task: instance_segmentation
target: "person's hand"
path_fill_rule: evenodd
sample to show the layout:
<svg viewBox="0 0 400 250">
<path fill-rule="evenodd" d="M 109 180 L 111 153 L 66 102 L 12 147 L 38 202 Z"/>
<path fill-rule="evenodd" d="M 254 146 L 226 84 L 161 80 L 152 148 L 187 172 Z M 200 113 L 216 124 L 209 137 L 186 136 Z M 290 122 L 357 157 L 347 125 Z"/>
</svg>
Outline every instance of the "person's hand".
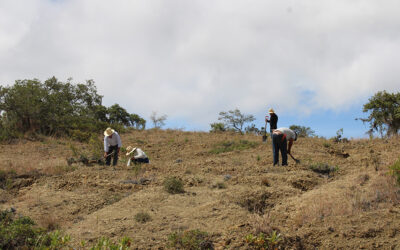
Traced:
<svg viewBox="0 0 400 250">
<path fill-rule="evenodd" d="M 103 157 L 106 158 L 107 157 L 107 153 L 105 151 Z"/>
</svg>

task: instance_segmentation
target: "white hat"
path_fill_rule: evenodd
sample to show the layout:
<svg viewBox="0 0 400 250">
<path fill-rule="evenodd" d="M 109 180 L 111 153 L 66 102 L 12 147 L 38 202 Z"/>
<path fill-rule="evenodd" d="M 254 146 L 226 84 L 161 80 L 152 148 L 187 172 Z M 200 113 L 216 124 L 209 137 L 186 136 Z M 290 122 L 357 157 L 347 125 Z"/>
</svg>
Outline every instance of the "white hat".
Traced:
<svg viewBox="0 0 400 250">
<path fill-rule="evenodd" d="M 116 130 L 112 129 L 110 127 L 108 128 L 104 131 L 104 135 L 107 136 L 111 136 L 115 131 Z"/>
<path fill-rule="evenodd" d="M 136 150 L 136 147 L 134 147 L 128 146 L 126 149 L 127 153 L 126 154 L 127 157 L 129 155 Z"/>
<path fill-rule="evenodd" d="M 274 113 L 274 111 L 271 107 L 269 110 L 269 113 Z"/>
</svg>

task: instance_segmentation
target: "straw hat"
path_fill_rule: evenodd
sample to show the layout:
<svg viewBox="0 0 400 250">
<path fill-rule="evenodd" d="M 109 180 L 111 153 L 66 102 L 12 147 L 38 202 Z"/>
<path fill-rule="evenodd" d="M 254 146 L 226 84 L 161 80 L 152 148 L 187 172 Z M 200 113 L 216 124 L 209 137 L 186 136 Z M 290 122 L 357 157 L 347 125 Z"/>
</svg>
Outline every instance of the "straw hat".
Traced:
<svg viewBox="0 0 400 250">
<path fill-rule="evenodd" d="M 107 136 L 111 136 L 115 131 L 116 130 L 112 129 L 110 127 L 108 128 L 104 131 L 104 135 Z"/>
<path fill-rule="evenodd" d="M 274 113 L 274 111 L 271 107 L 269 110 L 269 113 Z"/>
<path fill-rule="evenodd" d="M 127 153 L 126 154 L 127 157 L 129 155 L 136 150 L 136 147 L 128 146 L 126 149 Z"/>
</svg>

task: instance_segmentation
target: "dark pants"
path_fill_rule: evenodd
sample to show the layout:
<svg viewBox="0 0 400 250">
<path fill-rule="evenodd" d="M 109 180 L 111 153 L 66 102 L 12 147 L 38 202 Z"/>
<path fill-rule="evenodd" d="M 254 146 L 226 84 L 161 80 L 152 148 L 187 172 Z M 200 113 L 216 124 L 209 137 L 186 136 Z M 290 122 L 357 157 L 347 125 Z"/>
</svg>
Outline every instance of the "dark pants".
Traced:
<svg viewBox="0 0 400 250">
<path fill-rule="evenodd" d="M 149 159 L 147 158 L 141 158 L 137 159 L 133 158 L 131 160 L 134 164 L 141 163 L 149 163 Z"/>
<path fill-rule="evenodd" d="M 117 165 L 118 159 L 118 145 L 114 146 L 109 146 L 109 149 L 107 153 L 108 156 L 106 158 L 106 165 L 109 166 L 110 166 L 111 161 L 111 157 L 113 157 L 113 166 Z M 113 151 L 113 155 L 112 153 Z"/>
<path fill-rule="evenodd" d="M 287 165 L 287 141 L 286 136 L 285 138 L 283 134 L 272 134 L 273 154 L 273 164 L 276 165 L 279 163 L 279 151 L 281 151 L 282 161 L 282 166 Z"/>
</svg>

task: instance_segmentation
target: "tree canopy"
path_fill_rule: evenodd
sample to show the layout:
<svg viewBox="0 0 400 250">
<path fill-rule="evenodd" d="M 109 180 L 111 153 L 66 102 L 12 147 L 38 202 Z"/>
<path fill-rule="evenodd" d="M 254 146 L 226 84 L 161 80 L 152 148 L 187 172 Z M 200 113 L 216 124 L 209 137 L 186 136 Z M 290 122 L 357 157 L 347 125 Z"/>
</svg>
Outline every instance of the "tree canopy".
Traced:
<svg viewBox="0 0 400 250">
<path fill-rule="evenodd" d="M 93 80 L 89 80 L 84 83 L 75 84 L 71 83 L 71 78 L 66 82 L 62 82 L 53 77 L 42 83 L 36 79 L 17 80 L 14 85 L 5 87 L 0 87 L 0 126 L 1 130 L 0 139 L 28 132 L 57 136 L 73 136 L 77 133 L 82 136 L 81 132 L 99 132 L 108 126 L 132 127 L 141 128 L 145 128 L 145 120 L 135 114 L 130 114 L 123 108 L 116 104 L 108 108 L 102 105 L 102 96 L 98 94 Z"/>
<path fill-rule="evenodd" d="M 240 110 L 236 108 L 235 110 L 231 110 L 227 112 L 221 112 L 220 111 L 218 120 L 222 120 L 227 128 L 229 128 L 241 133 L 243 133 L 243 128 L 244 124 L 249 123 L 255 120 L 254 116 L 252 115 L 248 115 L 242 114 Z"/>
<path fill-rule="evenodd" d="M 302 126 L 298 125 L 291 125 L 289 128 L 297 133 L 298 137 L 311 137 L 315 136 L 315 131 L 313 130 L 309 127 Z"/>
<path fill-rule="evenodd" d="M 400 92 L 394 93 L 389 93 L 385 91 L 380 91 L 370 98 L 368 103 L 364 104 L 363 108 L 363 112 L 369 112 L 368 118 L 357 118 L 365 123 L 369 123 L 370 127 L 368 132 L 371 136 L 373 132 L 377 132 L 381 134 L 381 136 L 385 135 L 389 137 L 398 134 L 400 129 Z"/>
</svg>

